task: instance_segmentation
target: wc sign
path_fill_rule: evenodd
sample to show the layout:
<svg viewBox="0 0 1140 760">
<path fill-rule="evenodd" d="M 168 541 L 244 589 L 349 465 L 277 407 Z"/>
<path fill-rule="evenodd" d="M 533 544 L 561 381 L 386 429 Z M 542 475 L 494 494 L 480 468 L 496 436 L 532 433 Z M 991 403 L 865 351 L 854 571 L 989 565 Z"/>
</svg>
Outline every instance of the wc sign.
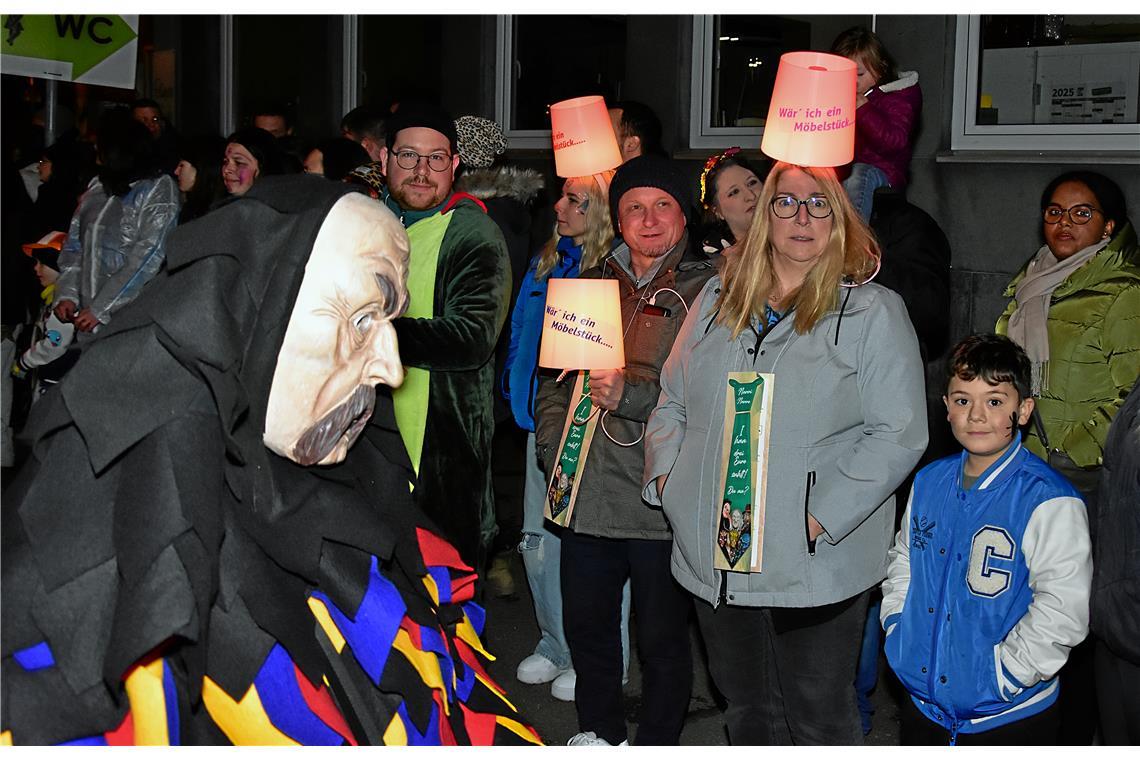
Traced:
<svg viewBox="0 0 1140 760">
<path fill-rule="evenodd" d="M 130 89 L 134 89 L 137 54 L 138 15 L 80 14 L 36 15 L 30 14 L 5 14 L 0 17 L 0 73 Z"/>
</svg>

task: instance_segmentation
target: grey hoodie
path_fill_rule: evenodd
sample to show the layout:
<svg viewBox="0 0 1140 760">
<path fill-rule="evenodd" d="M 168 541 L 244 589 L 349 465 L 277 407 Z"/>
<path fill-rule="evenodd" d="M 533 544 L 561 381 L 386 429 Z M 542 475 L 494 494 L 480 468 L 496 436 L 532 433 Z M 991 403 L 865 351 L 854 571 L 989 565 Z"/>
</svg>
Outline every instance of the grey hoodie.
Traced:
<svg viewBox="0 0 1140 760">
<path fill-rule="evenodd" d="M 916 338 L 900 296 L 874 283 L 840 291 L 840 308 L 824 316 L 807 335 L 796 334 L 789 315 L 760 340 L 751 329 L 732 340 L 729 329 L 716 323 L 713 306 L 722 285 L 719 277 L 712 278 L 693 307 L 661 372 L 661 397 L 647 425 L 643 498 L 652 505 L 662 504 L 674 534 L 672 573 L 683 587 L 711 604 L 726 603 L 743 606 L 815 607 L 850 598 L 884 579 L 896 512 L 893 493 L 920 458 L 927 441 L 923 370 Z M 762 572 L 750 574 L 713 570 L 719 517 L 726 372 L 749 370 L 775 373 L 765 519 L 762 540 Z M 812 550 L 807 541 L 806 516 L 810 512 L 825 529 Z M 655 479 L 668 473 L 663 499 L 658 498 Z"/>
</svg>

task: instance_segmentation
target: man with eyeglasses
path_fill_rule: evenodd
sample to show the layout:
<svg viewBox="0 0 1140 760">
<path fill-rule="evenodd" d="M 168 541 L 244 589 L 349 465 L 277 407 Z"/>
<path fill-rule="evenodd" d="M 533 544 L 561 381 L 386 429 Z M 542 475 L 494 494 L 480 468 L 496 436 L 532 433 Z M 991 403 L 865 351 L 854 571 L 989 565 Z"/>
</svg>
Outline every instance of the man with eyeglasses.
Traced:
<svg viewBox="0 0 1140 760">
<path fill-rule="evenodd" d="M 404 384 L 393 392 L 397 423 L 417 474 L 413 492 L 418 505 L 432 518 L 468 564 L 480 570 L 495 527 L 490 465 L 493 428 L 494 349 L 509 307 L 511 271 L 505 239 L 477 199 L 452 190 L 459 159 L 455 121 L 438 107 L 407 104 L 389 119 L 386 145 L 381 154 L 389 182 L 381 198 L 406 227 L 411 245 L 408 285 L 410 299 L 406 315 L 394 322 L 406 375 Z"/>
</svg>

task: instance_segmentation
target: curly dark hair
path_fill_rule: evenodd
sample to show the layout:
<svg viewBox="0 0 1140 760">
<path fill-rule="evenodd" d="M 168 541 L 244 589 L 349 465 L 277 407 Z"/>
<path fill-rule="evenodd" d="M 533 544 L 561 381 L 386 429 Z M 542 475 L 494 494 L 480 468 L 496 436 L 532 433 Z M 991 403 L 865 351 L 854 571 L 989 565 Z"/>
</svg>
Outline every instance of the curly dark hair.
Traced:
<svg viewBox="0 0 1140 760">
<path fill-rule="evenodd" d="M 1031 363 L 1026 353 L 1018 344 L 1008 337 L 991 333 L 980 333 L 967 336 L 955 346 L 948 360 L 946 378 L 947 382 L 956 377 L 967 382 L 979 377 L 991 385 L 1008 382 L 1014 386 L 1022 400 L 1031 396 Z"/>
</svg>

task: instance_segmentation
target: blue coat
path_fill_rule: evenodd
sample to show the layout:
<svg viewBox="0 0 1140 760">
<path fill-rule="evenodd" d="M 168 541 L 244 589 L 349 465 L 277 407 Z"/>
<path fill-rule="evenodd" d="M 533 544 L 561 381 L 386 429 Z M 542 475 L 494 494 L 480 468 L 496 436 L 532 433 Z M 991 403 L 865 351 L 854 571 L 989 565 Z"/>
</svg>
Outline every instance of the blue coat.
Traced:
<svg viewBox="0 0 1140 760">
<path fill-rule="evenodd" d="M 573 278 L 578 276 L 582 252 L 581 246 L 575 245 L 571 238 L 564 237 L 559 240 L 556 250 L 561 254 L 554 267 L 544 280 L 537 280 L 536 273 L 539 257 L 534 256 L 524 277 L 511 315 L 509 348 L 502 380 L 502 394 L 509 404 L 516 422 L 521 428 L 533 432 L 535 428 L 534 407 L 538 380 L 537 361 L 543 323 L 548 279 L 553 278 Z"/>
<path fill-rule="evenodd" d="M 1088 629 L 1091 562 L 1087 515 L 1079 494 L 1062 476 L 1022 446 L 1019 434 L 1006 453 L 983 473 L 969 490 L 962 487 L 961 475 L 966 452 L 940 460 L 919 471 L 891 557 L 881 610 L 887 659 L 920 711 L 952 733 L 978 733 L 1033 715 L 1054 703 L 1058 694 L 1057 672 L 1066 661 L 1070 649 L 1085 638 Z"/>
</svg>

